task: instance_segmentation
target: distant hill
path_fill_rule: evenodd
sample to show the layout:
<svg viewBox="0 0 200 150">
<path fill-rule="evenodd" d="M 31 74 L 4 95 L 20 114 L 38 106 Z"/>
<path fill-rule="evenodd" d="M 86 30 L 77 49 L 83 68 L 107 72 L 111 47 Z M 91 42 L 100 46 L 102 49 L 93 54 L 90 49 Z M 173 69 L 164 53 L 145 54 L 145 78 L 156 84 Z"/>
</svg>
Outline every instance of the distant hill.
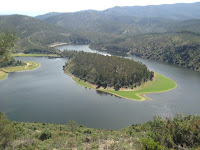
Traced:
<svg viewBox="0 0 200 150">
<path fill-rule="evenodd" d="M 88 10 L 71 13 L 50 13 L 37 17 L 49 23 L 65 28 L 71 32 L 75 31 L 82 32 L 97 32 L 113 34 L 122 35 L 128 35 L 148 33 L 154 32 L 159 33 L 179 31 L 185 30 L 194 32 L 199 31 L 200 7 L 200 2 L 196 3 L 174 4 L 160 5 L 142 6 L 116 7 L 112 8 L 102 11 Z"/>
<path fill-rule="evenodd" d="M 200 19 L 188 19 L 190 20 L 186 20 L 180 21 L 176 23 L 172 24 L 169 26 L 168 25 L 167 31 L 170 32 L 175 32 L 188 31 L 198 33 L 200 33 Z"/>
<path fill-rule="evenodd" d="M 69 41 L 68 35 L 65 29 L 63 29 L 60 27 L 53 25 L 41 20 L 39 20 L 35 18 L 21 15 L 9 15 L 7 16 L 0 16 L 0 32 L 10 31 L 13 32 L 19 37 L 18 40 L 17 46 L 18 46 L 20 50 L 33 49 L 44 49 L 48 48 L 48 45 L 52 43 L 59 42 L 64 42 Z"/>
<path fill-rule="evenodd" d="M 17 44 L 19 46 L 19 50 L 23 51 L 29 49 L 40 49 L 47 50 L 49 45 L 53 43 L 60 42 L 78 44 L 92 44 L 92 46 L 101 49 L 111 49 L 117 51 L 127 52 L 151 59 L 173 63 L 199 71 L 200 66 L 199 51 L 200 18 L 200 2 L 196 3 L 149 6 L 117 7 L 112 8 L 102 11 L 88 10 L 71 13 L 60 13 L 54 12 L 38 16 L 35 18 L 20 15 L 0 16 L 0 32 L 4 32 L 6 30 L 14 31 L 19 36 L 19 40 Z M 163 50 L 161 54 L 157 55 L 159 49 Z"/>
<path fill-rule="evenodd" d="M 124 15 L 131 16 L 139 17 L 156 18 L 166 18 L 178 20 L 196 19 L 200 19 L 200 2 L 196 2 L 198 3 L 187 3 L 169 4 L 159 5 L 141 6 L 134 6 L 120 7 L 116 7 L 105 10 L 103 13 L 111 15 L 115 15 L 120 16 Z"/>
<path fill-rule="evenodd" d="M 118 6 L 101 11 L 91 10 L 86 10 L 73 13 L 66 13 L 69 14 L 78 14 L 83 13 L 82 15 L 86 14 L 84 13 L 89 13 L 93 12 L 97 14 L 102 14 L 105 16 L 130 16 L 135 17 L 154 18 L 165 18 L 177 20 L 199 19 L 200 19 L 200 2 L 195 2 L 197 3 L 187 3 L 167 4 L 159 5 L 139 6 L 126 6 L 120 7 Z M 54 12 L 50 12 L 52 13 L 43 14 L 45 15 L 36 16 L 36 18 L 41 19 L 43 20 L 56 15 L 60 14 L 62 13 Z"/>
<path fill-rule="evenodd" d="M 154 32 L 166 32 L 166 26 L 168 26 L 171 24 L 177 23 L 177 20 L 158 18 L 141 18 L 130 16 L 118 16 L 95 11 L 84 11 L 86 12 L 67 13 L 57 14 L 59 15 L 49 17 L 43 20 L 45 21 L 52 24 L 65 28 L 70 31 L 89 32 L 87 31 L 94 32 L 100 32 L 121 35 L 125 35 L 136 34 Z"/>
<path fill-rule="evenodd" d="M 36 16 L 35 18 L 43 20 L 49 17 L 59 15 L 57 14 L 61 14 L 58 12 L 52 12 L 42 15 Z"/>
</svg>

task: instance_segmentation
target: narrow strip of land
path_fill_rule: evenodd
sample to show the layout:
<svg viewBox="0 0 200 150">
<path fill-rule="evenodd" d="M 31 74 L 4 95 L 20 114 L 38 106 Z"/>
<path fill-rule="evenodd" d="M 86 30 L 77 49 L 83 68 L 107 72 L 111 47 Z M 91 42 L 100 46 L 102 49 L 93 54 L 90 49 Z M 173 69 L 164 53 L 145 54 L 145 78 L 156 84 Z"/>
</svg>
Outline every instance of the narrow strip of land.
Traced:
<svg viewBox="0 0 200 150">
<path fill-rule="evenodd" d="M 0 68 L 0 80 L 1 80 L 5 79 L 10 72 L 13 72 L 26 71 L 32 70 L 37 68 L 41 65 L 39 63 L 35 62 L 25 62 L 26 64 L 22 66 L 18 66 L 8 67 Z"/>
<path fill-rule="evenodd" d="M 149 98 L 145 96 L 145 94 L 152 93 L 159 93 L 169 91 L 177 87 L 177 84 L 172 80 L 160 74 L 156 73 L 155 72 L 155 76 L 153 81 L 149 81 L 145 83 L 144 83 L 140 86 L 132 90 L 133 89 L 122 89 L 118 91 L 114 91 L 116 90 L 109 88 L 111 89 L 107 89 L 99 88 L 101 89 L 96 89 L 96 85 L 93 85 L 87 82 L 85 82 L 76 77 L 73 77 L 73 80 L 80 85 L 85 87 L 98 90 L 104 92 L 108 93 L 113 94 L 120 97 L 129 99 L 134 100 L 149 100 Z"/>
<path fill-rule="evenodd" d="M 51 57 L 60 57 L 58 55 L 54 54 L 31 54 L 33 53 L 28 54 L 20 53 L 15 53 L 10 56 L 12 57 L 40 57 L 44 56 Z"/>
<path fill-rule="evenodd" d="M 54 43 L 48 46 L 50 47 L 54 47 L 64 45 L 70 44 L 68 43 L 61 43 L 57 42 L 59 43 Z"/>
</svg>

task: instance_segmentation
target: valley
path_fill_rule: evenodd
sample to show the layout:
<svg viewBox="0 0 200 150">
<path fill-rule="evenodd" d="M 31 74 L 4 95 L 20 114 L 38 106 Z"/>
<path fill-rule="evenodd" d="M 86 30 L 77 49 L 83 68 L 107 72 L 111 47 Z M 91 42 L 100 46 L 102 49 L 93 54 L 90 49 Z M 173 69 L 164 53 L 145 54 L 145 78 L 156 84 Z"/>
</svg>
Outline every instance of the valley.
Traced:
<svg viewBox="0 0 200 150">
<path fill-rule="evenodd" d="M 59 11 L 51 12 L 37 16 L 28 16 L 23 13 L 4 15 L 0 15 L 0 149 L 11 150 L 11 149 L 22 150 L 51 149 L 55 150 L 68 149 L 128 149 L 147 149 L 151 150 L 178 149 L 200 149 L 200 111 L 199 107 L 200 72 L 200 2 L 188 3 L 182 3 L 140 6 L 118 6 L 102 10 L 81 10 L 74 12 Z M 44 6 L 48 6 L 52 2 L 47 2 Z M 63 6 L 67 8 L 68 4 Z"/>
</svg>

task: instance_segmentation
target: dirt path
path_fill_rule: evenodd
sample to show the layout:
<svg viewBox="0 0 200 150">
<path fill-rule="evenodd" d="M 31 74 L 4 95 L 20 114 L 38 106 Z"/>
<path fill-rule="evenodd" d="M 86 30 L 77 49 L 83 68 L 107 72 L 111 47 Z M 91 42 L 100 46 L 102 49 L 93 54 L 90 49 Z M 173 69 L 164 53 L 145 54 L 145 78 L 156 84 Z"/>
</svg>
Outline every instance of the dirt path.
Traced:
<svg viewBox="0 0 200 150">
<path fill-rule="evenodd" d="M 24 69 L 26 69 L 30 64 L 31 63 L 27 63 L 27 64 Z"/>
</svg>

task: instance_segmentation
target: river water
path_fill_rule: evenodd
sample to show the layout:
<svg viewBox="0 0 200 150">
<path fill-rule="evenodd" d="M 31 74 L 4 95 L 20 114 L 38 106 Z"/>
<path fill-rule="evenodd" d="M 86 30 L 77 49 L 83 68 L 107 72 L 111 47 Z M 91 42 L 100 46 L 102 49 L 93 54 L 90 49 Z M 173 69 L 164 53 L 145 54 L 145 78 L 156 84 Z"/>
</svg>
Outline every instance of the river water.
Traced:
<svg viewBox="0 0 200 150">
<path fill-rule="evenodd" d="M 0 111 L 5 113 L 11 121 L 40 122 L 57 123 L 66 124 L 68 120 L 74 120 L 79 124 L 94 128 L 119 129 L 131 125 L 145 122 L 151 119 L 155 115 L 160 115 L 164 117 L 181 112 L 184 114 L 200 114 L 200 73 L 191 70 L 166 63 L 158 62 L 120 53 L 113 53 L 101 52 L 89 49 L 87 45 L 66 45 L 56 47 L 61 50 L 83 50 L 89 52 L 97 52 L 106 55 L 116 55 L 126 57 L 143 63 L 147 65 L 149 69 L 162 74 L 174 80 L 178 84 L 177 88 L 169 92 L 146 95 L 153 100 L 147 101 L 135 101 L 117 97 L 116 96 L 100 92 L 82 87 L 73 81 L 70 76 L 64 74 L 62 67 L 68 59 L 62 58 L 57 58 L 51 59 L 47 57 L 16 57 L 16 59 L 24 61 L 33 61 L 38 62 L 42 65 L 37 69 L 30 71 L 10 73 L 7 79 L 0 81 Z"/>
</svg>

